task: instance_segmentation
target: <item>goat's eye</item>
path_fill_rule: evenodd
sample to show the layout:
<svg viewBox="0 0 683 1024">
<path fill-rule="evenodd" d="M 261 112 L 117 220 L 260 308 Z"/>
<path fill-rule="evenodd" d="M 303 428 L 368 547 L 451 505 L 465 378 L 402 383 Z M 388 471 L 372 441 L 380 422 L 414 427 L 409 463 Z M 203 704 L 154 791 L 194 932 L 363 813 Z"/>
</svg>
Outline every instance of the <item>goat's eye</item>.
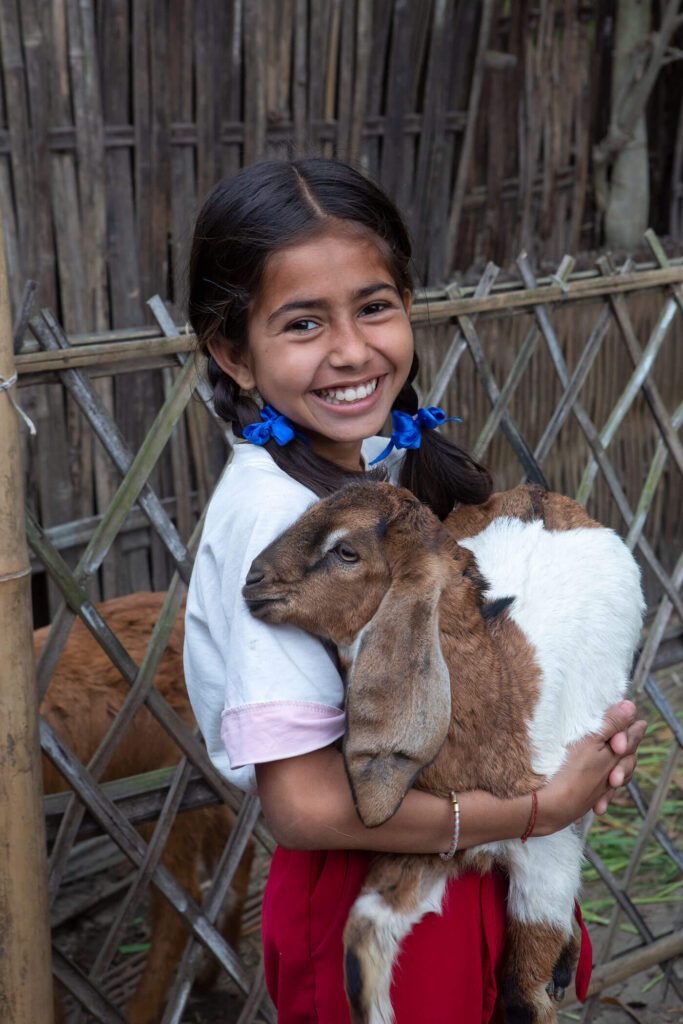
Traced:
<svg viewBox="0 0 683 1024">
<path fill-rule="evenodd" d="M 359 556 L 355 550 L 351 546 L 346 543 L 339 543 L 334 549 L 334 550 L 344 562 L 352 563 L 359 561 Z"/>
</svg>

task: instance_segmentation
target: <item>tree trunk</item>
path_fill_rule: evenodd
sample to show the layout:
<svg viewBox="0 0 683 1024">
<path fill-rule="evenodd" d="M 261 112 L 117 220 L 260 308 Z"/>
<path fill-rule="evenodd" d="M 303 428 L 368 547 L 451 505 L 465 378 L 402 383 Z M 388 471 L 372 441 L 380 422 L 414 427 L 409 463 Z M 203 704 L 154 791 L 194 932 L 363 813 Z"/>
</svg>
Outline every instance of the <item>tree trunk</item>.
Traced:
<svg viewBox="0 0 683 1024">
<path fill-rule="evenodd" d="M 649 174 L 646 119 L 644 112 L 638 120 L 630 138 L 617 155 L 612 167 L 605 217 L 605 239 L 608 246 L 620 250 L 633 250 L 639 243 L 648 225 L 649 211 Z M 651 22 L 651 0 L 618 0 L 612 78 L 611 121 L 618 121 L 624 98 L 633 83 L 636 68 L 644 65 L 643 51 L 650 32 Z"/>
</svg>

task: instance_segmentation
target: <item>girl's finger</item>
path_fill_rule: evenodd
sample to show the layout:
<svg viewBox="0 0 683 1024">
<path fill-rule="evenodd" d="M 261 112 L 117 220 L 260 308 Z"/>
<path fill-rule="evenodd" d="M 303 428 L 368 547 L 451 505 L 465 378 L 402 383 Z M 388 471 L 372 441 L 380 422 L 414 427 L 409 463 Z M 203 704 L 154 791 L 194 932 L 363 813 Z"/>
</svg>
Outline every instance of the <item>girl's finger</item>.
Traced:
<svg viewBox="0 0 683 1024">
<path fill-rule="evenodd" d="M 614 796 L 615 790 L 613 789 L 608 789 L 605 794 L 599 798 L 593 808 L 594 812 L 599 815 L 603 814 L 607 811 L 609 804 Z"/>
<path fill-rule="evenodd" d="M 616 738 L 617 735 L 621 734 L 633 724 L 636 712 L 636 708 L 632 701 L 628 700 L 623 701 L 610 707 L 605 714 L 599 733 L 607 743 Z"/>
<path fill-rule="evenodd" d="M 631 779 L 635 770 L 637 759 L 634 754 L 623 758 L 610 774 L 608 781 L 610 786 L 616 788 L 627 784 Z"/>
<path fill-rule="evenodd" d="M 614 753 L 621 757 L 635 752 L 644 735 L 646 727 L 646 721 L 640 720 L 633 723 L 623 730 L 618 732 L 611 736 L 608 742 L 610 747 Z"/>
</svg>

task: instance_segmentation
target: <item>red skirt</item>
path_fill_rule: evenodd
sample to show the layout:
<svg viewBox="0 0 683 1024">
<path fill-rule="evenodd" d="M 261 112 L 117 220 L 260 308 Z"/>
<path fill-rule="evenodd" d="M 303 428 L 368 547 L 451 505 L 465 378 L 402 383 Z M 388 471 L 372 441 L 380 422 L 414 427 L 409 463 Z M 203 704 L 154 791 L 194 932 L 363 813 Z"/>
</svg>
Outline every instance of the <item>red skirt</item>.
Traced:
<svg viewBox="0 0 683 1024">
<path fill-rule="evenodd" d="M 274 854 L 263 903 L 262 920 L 265 971 L 268 990 L 278 1010 L 278 1024 L 351 1024 L 343 984 L 343 932 L 351 905 L 359 894 L 373 856 L 369 853 L 345 851 L 289 851 L 278 848 Z M 495 1007 L 497 995 L 496 972 L 501 962 L 505 938 L 505 905 L 508 882 L 496 871 L 483 876 L 469 871 L 448 885 L 441 915 L 428 913 L 403 941 L 392 984 L 392 1002 L 397 1024 L 413 1024 L 420 1019 L 435 1024 L 490 1024 L 499 1019 Z M 576 905 L 583 937 L 576 983 L 579 998 L 585 997 L 592 961 L 590 942 Z"/>
</svg>

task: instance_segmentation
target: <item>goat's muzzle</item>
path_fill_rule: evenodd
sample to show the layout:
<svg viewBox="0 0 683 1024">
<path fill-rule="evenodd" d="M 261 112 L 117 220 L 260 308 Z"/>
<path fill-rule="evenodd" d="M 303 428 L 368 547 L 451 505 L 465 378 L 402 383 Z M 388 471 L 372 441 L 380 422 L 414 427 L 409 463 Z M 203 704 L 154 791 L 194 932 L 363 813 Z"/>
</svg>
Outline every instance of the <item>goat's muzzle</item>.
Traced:
<svg viewBox="0 0 683 1024">
<path fill-rule="evenodd" d="M 256 618 L 267 619 L 272 618 L 275 605 L 281 606 L 285 600 L 284 595 L 272 591 L 278 585 L 276 580 L 269 579 L 266 568 L 258 557 L 252 564 L 246 578 L 245 584 L 242 589 L 242 593 L 249 610 Z"/>
</svg>

